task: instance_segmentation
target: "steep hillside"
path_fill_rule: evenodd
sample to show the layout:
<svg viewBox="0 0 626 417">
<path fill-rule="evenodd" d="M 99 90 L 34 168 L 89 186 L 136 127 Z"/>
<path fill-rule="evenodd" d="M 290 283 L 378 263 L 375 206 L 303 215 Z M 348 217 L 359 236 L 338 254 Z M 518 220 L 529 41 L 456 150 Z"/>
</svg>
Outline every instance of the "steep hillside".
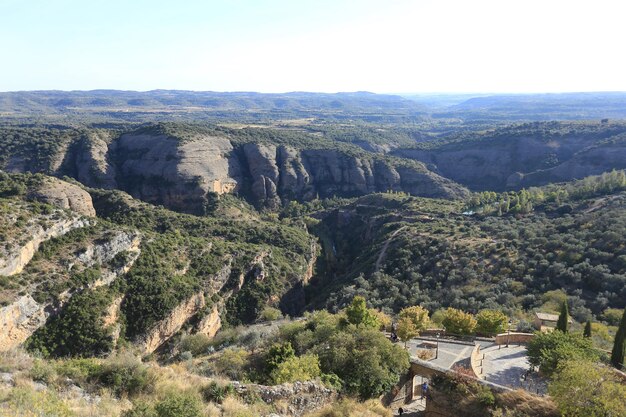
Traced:
<svg viewBox="0 0 626 417">
<path fill-rule="evenodd" d="M 546 199 L 527 214 L 462 214 L 465 209 L 461 203 L 385 194 L 367 196 L 330 210 L 314 211 L 310 214 L 322 221 L 313 229 L 320 237 L 324 250 L 318 276 L 309 289 L 310 304 L 335 309 L 343 305 L 356 294 L 365 296 L 372 305 L 396 311 L 405 306 L 419 304 L 432 311 L 449 306 L 474 311 L 483 308 L 505 308 L 510 312 L 541 307 L 546 292 L 564 290 L 570 297 L 572 313 L 577 320 L 586 320 L 591 314 L 599 316 L 607 307 L 623 308 L 626 297 L 626 240 L 626 194 L 619 190 L 575 194 L 577 199 L 568 200 L 555 186 L 545 192 L 561 195 L 554 200 Z M 585 187 L 592 182 L 584 182 L 576 187 Z"/>
<path fill-rule="evenodd" d="M 411 148 L 395 149 L 393 155 L 420 160 L 430 169 L 473 190 L 493 190 L 518 189 L 524 186 L 543 185 L 550 182 L 567 181 L 616 169 L 624 168 L 624 148 L 622 136 L 626 131 L 626 125 L 621 122 L 600 123 L 596 122 L 575 123 L 565 122 L 547 122 L 526 124 L 501 128 L 485 132 L 471 133 L 460 132 L 447 137 Z"/>
<path fill-rule="evenodd" d="M 109 351 L 120 340 L 129 340 L 146 353 L 152 352 L 182 329 L 214 335 L 222 321 L 236 324 L 254 321 L 266 305 L 281 305 L 285 312 L 300 311 L 304 305 L 303 287 L 310 279 L 317 252 L 315 241 L 301 228 L 263 219 L 243 202 L 227 196 L 216 201 L 215 217 L 198 217 L 176 213 L 140 202 L 122 192 L 89 190 L 91 197 L 77 185 L 42 176 L 1 174 L 0 178 L 2 227 L 0 231 L 3 245 L 0 255 L 0 303 L 1 350 L 6 350 L 24 343 L 31 349 L 53 356 L 78 355 L 87 356 Z M 86 216 L 73 210 L 76 206 L 65 199 L 49 198 L 49 194 L 61 186 L 63 190 L 74 189 L 76 195 L 88 200 L 97 217 Z"/>
</svg>

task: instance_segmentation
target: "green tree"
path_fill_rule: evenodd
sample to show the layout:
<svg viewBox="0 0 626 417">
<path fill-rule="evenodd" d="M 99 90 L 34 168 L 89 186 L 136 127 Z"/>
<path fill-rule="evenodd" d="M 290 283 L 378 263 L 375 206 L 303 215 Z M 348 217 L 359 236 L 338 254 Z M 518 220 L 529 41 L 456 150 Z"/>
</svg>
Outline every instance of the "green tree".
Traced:
<svg viewBox="0 0 626 417">
<path fill-rule="evenodd" d="M 353 299 L 351 304 L 347 307 L 345 311 L 348 321 L 358 327 L 363 326 L 371 328 L 378 328 L 380 325 L 376 316 L 367 308 L 365 298 L 360 296 L 355 296 Z"/>
<path fill-rule="evenodd" d="M 603 365 L 588 361 L 568 360 L 559 365 L 558 370 L 553 376 L 548 388 L 549 393 L 554 399 L 563 415 L 570 417 L 583 417 L 626 416 L 626 386 L 620 383 L 612 372 Z"/>
<path fill-rule="evenodd" d="M 427 310 L 420 306 L 413 306 L 402 309 L 398 315 L 402 319 L 406 318 L 412 322 L 418 332 L 425 330 L 429 324 L 429 314 Z"/>
<path fill-rule="evenodd" d="M 271 346 L 266 356 L 265 363 L 268 374 L 277 369 L 280 364 L 295 356 L 295 352 L 290 342 L 285 342 L 283 343 L 277 343 Z"/>
<path fill-rule="evenodd" d="M 306 354 L 299 357 L 289 357 L 278 365 L 276 369 L 273 370 L 270 376 L 272 380 L 275 384 L 279 384 L 298 381 L 306 381 L 314 379 L 320 376 L 320 366 L 318 356 L 311 354 Z"/>
<path fill-rule="evenodd" d="M 477 324 L 476 329 L 477 332 L 482 334 L 489 335 L 497 334 L 503 332 L 506 328 L 508 320 L 507 316 L 502 312 L 498 310 L 481 310 L 476 317 Z"/>
<path fill-rule="evenodd" d="M 448 308 L 445 313 L 443 321 L 443 324 L 447 333 L 465 335 L 474 333 L 477 323 L 477 322 L 473 315 L 454 308 Z"/>
<path fill-rule="evenodd" d="M 594 348 L 590 338 L 583 338 L 580 334 L 566 333 L 559 331 L 553 331 L 549 333 L 539 333 L 530 341 L 527 347 L 528 358 L 531 365 L 538 366 L 543 373 L 550 375 L 556 370 L 560 363 L 569 360 L 598 360 L 599 354 Z"/>
<path fill-rule="evenodd" d="M 565 333 L 568 331 L 568 323 L 569 319 L 568 306 L 566 301 L 561 304 L 561 309 L 558 320 L 556 325 L 556 329 L 561 331 Z"/>
<path fill-rule="evenodd" d="M 583 336 L 589 338 L 592 336 L 592 324 L 590 320 L 587 320 L 586 324 L 584 329 Z"/>
<path fill-rule="evenodd" d="M 620 369 L 624 366 L 625 362 L 626 350 L 626 308 L 624 310 L 620 324 L 616 333 L 613 348 L 611 354 L 611 362 L 616 368 Z"/>
<path fill-rule="evenodd" d="M 406 317 L 402 317 L 398 322 L 396 330 L 396 333 L 400 340 L 404 342 L 404 346 L 406 347 L 409 340 L 418 336 L 419 335 L 419 331 L 411 319 Z"/>
</svg>

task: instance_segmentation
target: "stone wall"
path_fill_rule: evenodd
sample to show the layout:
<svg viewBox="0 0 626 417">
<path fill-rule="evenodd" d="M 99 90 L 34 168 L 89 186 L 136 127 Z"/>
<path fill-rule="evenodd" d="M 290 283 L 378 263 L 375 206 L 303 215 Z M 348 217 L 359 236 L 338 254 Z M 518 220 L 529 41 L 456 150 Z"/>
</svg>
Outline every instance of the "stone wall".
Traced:
<svg viewBox="0 0 626 417">
<path fill-rule="evenodd" d="M 523 333 L 511 332 L 510 335 L 507 333 L 498 334 L 495 339 L 495 343 L 500 345 L 507 344 L 507 339 L 509 344 L 514 344 L 518 345 L 523 344 L 527 344 L 534 336 L 534 334 L 527 333 Z"/>
</svg>

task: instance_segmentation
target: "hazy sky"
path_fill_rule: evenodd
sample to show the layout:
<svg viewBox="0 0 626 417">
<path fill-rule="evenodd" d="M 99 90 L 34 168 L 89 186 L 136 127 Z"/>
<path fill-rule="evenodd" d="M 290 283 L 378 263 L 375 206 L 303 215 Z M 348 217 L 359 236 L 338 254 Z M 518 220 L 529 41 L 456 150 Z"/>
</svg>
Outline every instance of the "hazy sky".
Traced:
<svg viewBox="0 0 626 417">
<path fill-rule="evenodd" d="M 529 0 L 227 0 L 0 0 L 0 87 L 2 91 L 44 89 L 89 89 L 106 88 L 139 90 L 168 89 L 281 92 L 290 91 L 459 92 L 626 91 L 625 23 L 626 5 L 624 1 Z"/>
</svg>

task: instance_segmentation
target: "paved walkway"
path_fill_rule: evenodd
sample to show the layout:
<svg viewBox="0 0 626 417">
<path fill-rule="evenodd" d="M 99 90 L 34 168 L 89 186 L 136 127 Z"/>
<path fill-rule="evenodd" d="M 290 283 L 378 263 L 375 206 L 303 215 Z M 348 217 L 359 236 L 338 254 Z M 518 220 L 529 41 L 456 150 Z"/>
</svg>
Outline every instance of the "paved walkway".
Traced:
<svg viewBox="0 0 626 417">
<path fill-rule="evenodd" d="M 508 348 L 504 346 L 500 348 L 496 345 L 482 349 L 480 353 L 484 354 L 483 367 L 483 375 L 487 381 L 513 388 L 521 388 L 536 393 L 542 394 L 546 392 L 546 385 L 545 381 L 536 375 L 525 377 L 525 375 L 530 368 L 525 347 L 510 345 Z"/>
<path fill-rule="evenodd" d="M 439 341 L 438 357 L 427 362 L 448 369 L 452 368 L 455 363 L 460 362 L 469 358 L 472 352 L 473 346 L 444 342 L 446 341 Z M 407 347 L 411 356 L 416 357 L 419 349 L 419 345 L 423 343 L 425 340 L 417 339 L 413 339 L 407 343 Z"/>
</svg>

